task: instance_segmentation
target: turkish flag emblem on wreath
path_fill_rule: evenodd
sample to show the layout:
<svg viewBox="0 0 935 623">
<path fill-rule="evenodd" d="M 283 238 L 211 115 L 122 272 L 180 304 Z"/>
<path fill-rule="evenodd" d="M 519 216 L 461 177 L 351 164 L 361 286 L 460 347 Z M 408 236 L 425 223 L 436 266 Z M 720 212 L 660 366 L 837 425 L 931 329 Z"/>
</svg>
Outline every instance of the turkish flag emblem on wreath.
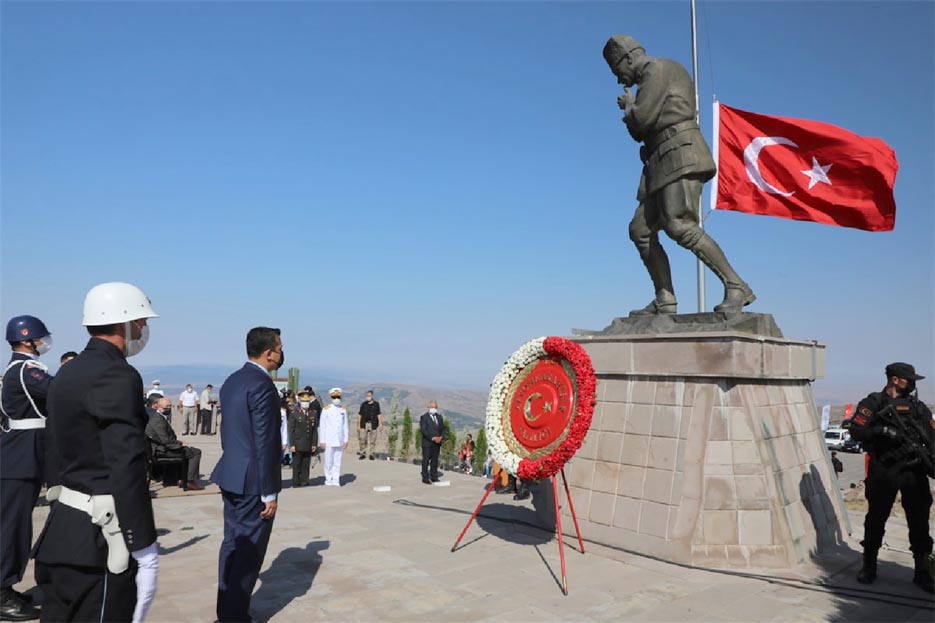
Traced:
<svg viewBox="0 0 935 623">
<path fill-rule="evenodd" d="M 895 203 L 893 192 L 898 163 L 894 152 L 882 139 L 863 137 L 828 123 L 751 113 L 715 103 L 715 144 L 718 173 L 712 193 L 712 208 L 816 222 L 871 231 L 891 231 L 895 222 Z"/>
</svg>

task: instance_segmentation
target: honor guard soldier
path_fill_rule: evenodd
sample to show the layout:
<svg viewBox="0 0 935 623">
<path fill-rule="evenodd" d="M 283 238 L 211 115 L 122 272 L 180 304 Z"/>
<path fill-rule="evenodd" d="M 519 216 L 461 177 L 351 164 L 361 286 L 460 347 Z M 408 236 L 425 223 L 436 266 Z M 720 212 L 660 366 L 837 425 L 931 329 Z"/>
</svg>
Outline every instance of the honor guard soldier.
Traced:
<svg viewBox="0 0 935 623">
<path fill-rule="evenodd" d="M 39 611 L 32 605 L 29 597 L 13 589 L 13 585 L 21 581 L 27 564 L 32 543 L 32 511 L 38 499 L 44 475 L 46 400 L 52 378 L 37 358 L 51 349 L 52 337 L 45 324 L 35 316 L 23 315 L 11 319 L 6 326 L 6 339 L 13 349 L 12 357 L 3 375 L 0 391 L 0 409 L 2 413 L 0 426 L 0 559 L 0 619 L 12 621 L 33 620 L 39 618 Z"/>
<path fill-rule="evenodd" d="M 34 548 L 36 582 L 44 594 L 41 621 L 142 621 L 155 590 L 158 564 L 155 525 L 146 474 L 148 447 L 144 432 L 146 420 L 141 376 L 125 359 L 143 350 L 149 338 L 148 319 L 158 317 L 145 293 L 128 283 L 106 283 L 93 287 L 85 298 L 83 323 L 92 338 L 75 360 L 60 369 L 49 395 L 48 433 L 58 452 L 56 482 L 46 496 L 56 501 Z"/>
<path fill-rule="evenodd" d="M 914 395 L 916 381 L 925 378 L 915 373 L 914 367 L 906 363 L 893 363 L 886 367 L 887 386 L 880 392 L 871 393 L 859 403 L 849 425 L 851 437 L 860 442 L 870 456 L 869 471 L 865 482 L 868 508 L 864 524 L 863 565 L 857 576 L 858 583 L 870 584 L 875 580 L 877 572 L 877 553 L 882 544 L 885 525 L 896 497 L 900 493 L 907 520 L 910 544 L 915 564 L 913 582 L 927 592 L 935 592 L 927 562 L 933 550 L 933 540 L 929 532 L 929 514 L 933 501 L 928 480 L 933 476 L 933 442 L 935 435 L 931 411 Z"/>
</svg>

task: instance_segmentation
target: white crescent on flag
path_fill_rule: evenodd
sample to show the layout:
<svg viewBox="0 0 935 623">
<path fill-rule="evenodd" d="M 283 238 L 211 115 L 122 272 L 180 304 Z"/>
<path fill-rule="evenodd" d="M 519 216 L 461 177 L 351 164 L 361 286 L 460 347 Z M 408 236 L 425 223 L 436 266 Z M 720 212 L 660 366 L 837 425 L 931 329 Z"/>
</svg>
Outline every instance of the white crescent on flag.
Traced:
<svg viewBox="0 0 935 623">
<path fill-rule="evenodd" d="M 787 138 L 779 136 L 774 137 L 762 136 L 753 139 L 744 150 L 744 163 L 746 172 L 751 182 L 761 190 L 768 193 L 789 197 L 795 192 L 785 192 L 769 184 L 763 177 L 759 169 L 758 159 L 761 150 L 766 147 L 772 145 L 785 145 L 798 148 L 797 144 Z"/>
</svg>

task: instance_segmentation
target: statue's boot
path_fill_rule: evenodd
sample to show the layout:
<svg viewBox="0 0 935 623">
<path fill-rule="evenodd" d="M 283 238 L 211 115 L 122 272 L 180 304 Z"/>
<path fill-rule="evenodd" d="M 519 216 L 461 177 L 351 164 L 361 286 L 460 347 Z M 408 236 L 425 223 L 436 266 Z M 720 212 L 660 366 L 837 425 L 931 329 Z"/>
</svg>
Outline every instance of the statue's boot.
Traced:
<svg viewBox="0 0 935 623">
<path fill-rule="evenodd" d="M 725 289 L 725 295 L 723 301 L 714 308 L 714 312 L 736 312 L 755 301 L 756 297 L 749 285 L 743 281 L 730 264 L 720 247 L 706 232 L 698 240 L 692 250 L 707 267 L 711 269 L 722 282 Z"/>
<path fill-rule="evenodd" d="M 677 308 L 677 303 L 672 283 L 670 266 L 666 253 L 657 240 L 654 244 L 650 244 L 645 253 L 641 253 L 641 257 L 653 283 L 656 295 L 653 301 L 643 308 L 631 311 L 629 316 L 642 316 L 666 314 L 676 314 Z"/>
</svg>

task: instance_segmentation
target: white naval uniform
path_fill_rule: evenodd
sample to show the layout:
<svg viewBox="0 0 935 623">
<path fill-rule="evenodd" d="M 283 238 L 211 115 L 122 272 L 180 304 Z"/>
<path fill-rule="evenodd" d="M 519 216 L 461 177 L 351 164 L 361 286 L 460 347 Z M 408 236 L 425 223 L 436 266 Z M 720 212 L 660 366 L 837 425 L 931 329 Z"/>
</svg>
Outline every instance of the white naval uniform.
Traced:
<svg viewBox="0 0 935 623">
<path fill-rule="evenodd" d="M 348 427 L 347 412 L 345 408 L 329 404 L 321 413 L 319 432 L 319 444 L 325 445 L 324 463 L 325 485 L 332 486 L 340 486 L 339 482 L 341 461 L 344 447 L 348 440 Z"/>
</svg>

